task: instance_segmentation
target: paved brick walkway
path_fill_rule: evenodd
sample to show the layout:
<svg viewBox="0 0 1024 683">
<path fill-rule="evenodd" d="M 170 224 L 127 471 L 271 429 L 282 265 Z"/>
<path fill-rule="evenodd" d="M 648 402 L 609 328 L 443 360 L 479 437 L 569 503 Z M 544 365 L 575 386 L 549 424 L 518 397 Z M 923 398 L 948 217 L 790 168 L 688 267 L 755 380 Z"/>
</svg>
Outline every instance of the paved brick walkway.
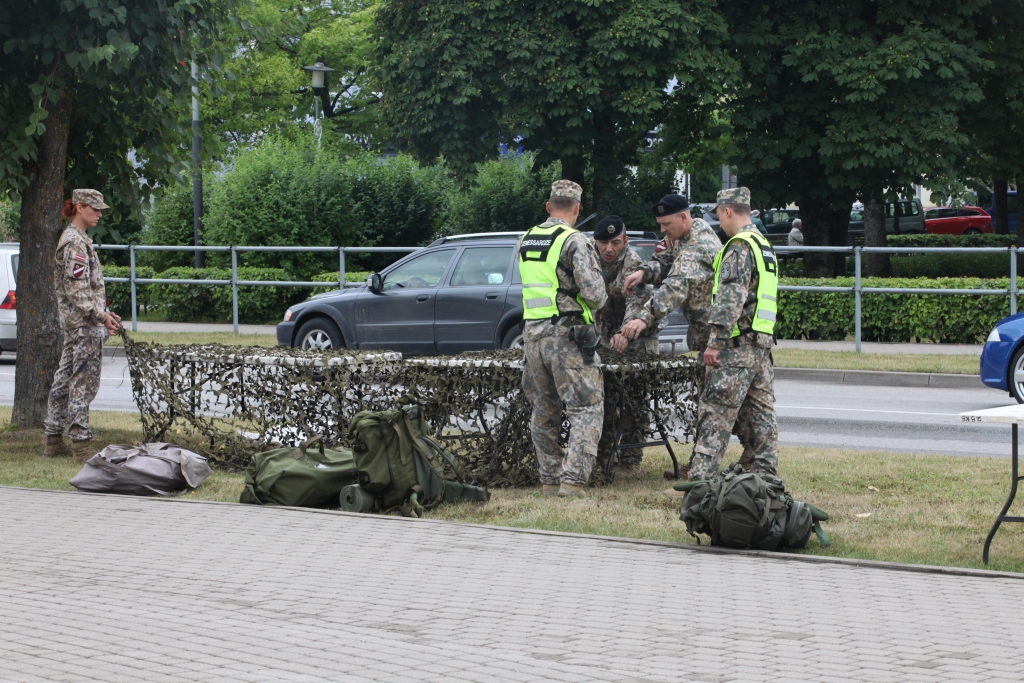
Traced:
<svg viewBox="0 0 1024 683">
<path fill-rule="evenodd" d="M 835 681 L 1021 681 L 1024 677 L 1024 580 L 942 575 L 771 559 L 581 537 L 534 534 L 426 521 L 0 488 L 0 681 L 345 681 L 704 681 Z"/>
</svg>

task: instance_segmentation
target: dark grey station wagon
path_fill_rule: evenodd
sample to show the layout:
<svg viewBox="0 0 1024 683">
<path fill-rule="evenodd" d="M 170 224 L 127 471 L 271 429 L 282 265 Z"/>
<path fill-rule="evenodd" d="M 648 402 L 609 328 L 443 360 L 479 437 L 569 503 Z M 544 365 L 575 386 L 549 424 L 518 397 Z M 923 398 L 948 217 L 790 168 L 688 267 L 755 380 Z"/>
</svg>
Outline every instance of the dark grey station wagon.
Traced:
<svg viewBox="0 0 1024 683">
<path fill-rule="evenodd" d="M 355 349 L 388 349 L 411 355 L 453 355 L 463 351 L 508 348 L 522 345 L 522 286 L 514 253 L 521 233 L 487 233 L 441 238 L 425 248 L 404 257 L 358 287 L 320 294 L 290 308 L 277 328 L 278 344 L 316 350 L 345 347 Z M 662 342 L 675 346 L 685 335 L 685 319 L 672 321 L 662 334 Z M 672 339 L 665 339 L 671 329 Z"/>
</svg>

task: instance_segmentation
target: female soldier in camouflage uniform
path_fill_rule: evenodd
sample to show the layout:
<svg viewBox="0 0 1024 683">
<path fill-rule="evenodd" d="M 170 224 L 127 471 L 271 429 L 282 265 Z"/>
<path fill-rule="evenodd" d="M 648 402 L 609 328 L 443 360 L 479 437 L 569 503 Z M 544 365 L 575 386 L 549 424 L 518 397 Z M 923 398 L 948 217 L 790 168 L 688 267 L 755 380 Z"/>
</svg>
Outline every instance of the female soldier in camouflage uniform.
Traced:
<svg viewBox="0 0 1024 683">
<path fill-rule="evenodd" d="M 104 326 L 111 335 L 120 330 L 120 316 L 105 311 L 106 297 L 101 267 L 95 250 L 86 230 L 96 225 L 102 216 L 102 210 L 109 208 L 98 191 L 89 189 L 75 189 L 71 200 L 65 202 L 62 216 L 71 220 L 61 236 L 56 250 L 54 279 L 59 316 L 63 333 L 63 345 L 61 359 L 49 394 L 47 415 L 44 426 L 47 437 L 44 455 L 50 457 L 73 456 L 83 462 L 93 454 L 90 448 L 89 405 L 99 389 Z M 72 442 L 71 450 L 63 443 L 63 431 L 67 426 Z"/>
</svg>

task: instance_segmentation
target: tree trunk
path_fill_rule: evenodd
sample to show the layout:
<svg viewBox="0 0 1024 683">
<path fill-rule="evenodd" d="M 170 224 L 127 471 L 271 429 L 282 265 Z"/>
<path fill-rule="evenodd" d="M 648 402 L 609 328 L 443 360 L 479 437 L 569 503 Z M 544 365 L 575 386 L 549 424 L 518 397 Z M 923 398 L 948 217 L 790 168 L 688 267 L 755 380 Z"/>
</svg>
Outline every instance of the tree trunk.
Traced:
<svg viewBox="0 0 1024 683">
<path fill-rule="evenodd" d="M 561 158 L 562 174 L 562 179 L 572 180 L 584 188 L 583 197 L 581 203 L 581 221 L 583 217 L 583 211 L 588 210 L 587 199 L 585 188 L 585 160 L 580 156 L 567 156 Z"/>
<path fill-rule="evenodd" d="M 816 198 L 803 198 L 800 203 L 800 213 L 805 246 L 830 246 L 830 218 L 831 208 L 827 201 Z M 808 252 L 804 254 L 804 276 L 809 277 L 825 278 L 833 276 L 833 260 L 830 254 Z"/>
<path fill-rule="evenodd" d="M 995 179 L 993 182 L 993 194 L 995 211 L 994 232 L 997 234 L 1008 234 L 1009 230 L 1007 197 L 1008 183 L 1007 179 Z"/>
<path fill-rule="evenodd" d="M 846 246 L 849 242 L 850 207 L 853 203 L 849 201 L 844 201 L 832 207 L 829 218 L 829 236 L 830 244 L 836 246 Z M 847 255 L 840 253 L 832 256 L 833 277 L 842 277 L 846 275 Z"/>
<path fill-rule="evenodd" d="M 887 247 L 887 241 L 883 199 L 880 191 L 871 191 L 864 196 L 864 208 L 865 246 L 872 247 Z M 867 253 L 865 263 L 866 268 L 865 275 L 875 277 L 892 277 L 890 254 L 878 253 Z"/>
<path fill-rule="evenodd" d="M 62 333 L 58 317 L 54 284 L 54 255 L 62 228 L 61 209 L 64 197 L 64 181 L 66 166 L 66 149 L 71 113 L 73 90 L 65 86 L 60 101 L 47 104 L 46 129 L 39 141 L 37 160 L 28 168 L 29 183 L 22 195 L 20 258 L 18 277 L 17 326 L 18 348 L 17 354 L 14 404 L 11 422 L 21 428 L 41 428 L 46 415 L 47 398 L 61 351 Z"/>
<path fill-rule="evenodd" d="M 591 158 L 592 180 L 592 201 L 589 211 L 599 212 L 603 214 L 614 213 L 611 207 L 603 206 L 609 199 L 609 195 L 614 188 L 619 176 L 620 166 L 616 158 L 616 134 L 613 117 L 609 108 L 594 113 L 594 130 L 593 153 Z"/>
</svg>

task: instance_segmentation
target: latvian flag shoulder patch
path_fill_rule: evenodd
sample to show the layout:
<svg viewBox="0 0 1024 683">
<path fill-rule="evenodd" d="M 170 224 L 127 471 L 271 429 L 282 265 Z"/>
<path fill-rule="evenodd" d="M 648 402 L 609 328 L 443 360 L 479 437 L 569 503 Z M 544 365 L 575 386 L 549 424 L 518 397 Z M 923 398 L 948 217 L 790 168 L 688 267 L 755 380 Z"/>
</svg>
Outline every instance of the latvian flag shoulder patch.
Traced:
<svg viewBox="0 0 1024 683">
<path fill-rule="evenodd" d="M 85 255 L 77 253 L 73 253 L 73 259 L 81 263 L 87 263 L 87 259 Z"/>
</svg>

